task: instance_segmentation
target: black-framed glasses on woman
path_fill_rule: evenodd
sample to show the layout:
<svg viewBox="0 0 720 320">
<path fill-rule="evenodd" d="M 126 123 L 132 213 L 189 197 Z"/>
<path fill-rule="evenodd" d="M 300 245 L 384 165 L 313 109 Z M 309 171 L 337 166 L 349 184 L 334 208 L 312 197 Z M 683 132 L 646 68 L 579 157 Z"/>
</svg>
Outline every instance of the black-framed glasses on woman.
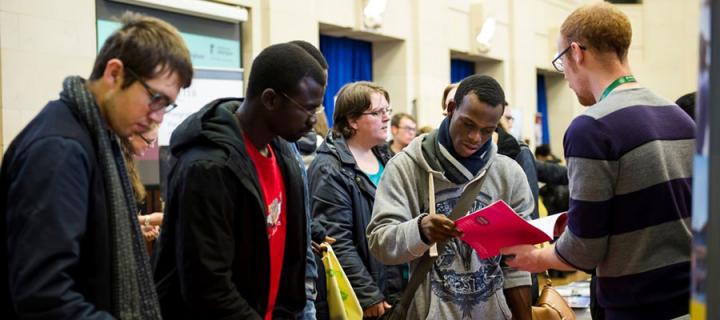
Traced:
<svg viewBox="0 0 720 320">
<path fill-rule="evenodd" d="M 572 41 L 571 44 L 565 49 L 558 54 L 556 56 L 552 61 L 552 64 L 557 71 L 561 73 L 564 73 L 565 69 L 564 70 L 564 65 L 562 60 L 562 56 L 568 52 L 572 45 Z M 586 50 L 586 47 L 583 46 L 579 44 L 578 43 L 578 47 L 582 50 Z"/>
<path fill-rule="evenodd" d="M 392 115 L 392 108 L 388 107 L 386 108 L 380 109 L 368 112 L 364 112 L 360 114 L 363 115 L 371 115 L 376 117 L 384 115 L 388 116 L 388 117 Z"/>
<path fill-rule="evenodd" d="M 150 101 L 149 106 L 152 112 L 156 112 L 154 111 L 164 110 L 164 113 L 168 113 L 177 107 L 177 104 L 171 101 L 169 97 L 152 88 L 138 75 L 133 71 L 126 67 L 125 70 L 142 85 L 150 97 Z"/>
<path fill-rule="evenodd" d="M 305 112 L 308 116 L 316 116 L 323 112 L 325 108 L 321 105 L 311 110 L 309 110 L 285 93 L 281 91 L 279 91 L 281 95 L 282 95 L 293 103 L 293 105 Z"/>
</svg>

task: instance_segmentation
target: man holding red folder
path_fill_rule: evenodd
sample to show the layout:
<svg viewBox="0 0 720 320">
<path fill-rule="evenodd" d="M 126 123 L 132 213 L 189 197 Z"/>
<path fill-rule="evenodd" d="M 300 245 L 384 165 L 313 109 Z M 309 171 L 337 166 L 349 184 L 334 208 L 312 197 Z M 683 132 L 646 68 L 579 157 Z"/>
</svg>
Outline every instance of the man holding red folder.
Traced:
<svg viewBox="0 0 720 320">
<path fill-rule="evenodd" d="M 533 199 L 527 179 L 520 166 L 513 159 L 497 154 L 497 147 L 490 139 L 503 113 L 505 98 L 501 86 L 492 77 L 475 75 L 462 81 L 448 110 L 448 115 L 439 129 L 418 138 L 389 162 L 377 189 L 372 218 L 366 231 L 371 252 L 377 259 L 386 264 L 410 263 L 411 278 L 424 279 L 415 292 L 407 311 L 407 319 L 530 319 L 530 274 L 502 266 L 500 255 L 483 259 L 467 244 L 458 239 L 461 234 L 452 219 L 447 217 L 459 202 L 466 188 L 472 189 L 480 183 L 479 193 L 471 194 L 470 213 L 497 200 L 503 199 L 523 218 L 528 217 L 534 208 Z M 438 256 L 428 273 L 420 275 L 415 274 L 433 244 L 438 244 Z M 429 193 L 434 195 L 436 205 L 430 208 Z M 430 173 L 432 177 L 434 188 L 430 188 Z"/>
</svg>

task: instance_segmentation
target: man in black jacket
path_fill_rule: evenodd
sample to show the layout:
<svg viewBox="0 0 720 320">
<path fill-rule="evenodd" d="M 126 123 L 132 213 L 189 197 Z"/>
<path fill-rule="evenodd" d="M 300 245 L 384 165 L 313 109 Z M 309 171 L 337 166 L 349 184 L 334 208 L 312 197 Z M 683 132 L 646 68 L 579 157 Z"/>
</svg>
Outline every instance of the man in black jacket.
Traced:
<svg viewBox="0 0 720 320">
<path fill-rule="evenodd" d="M 3 259 L 0 284 L 3 292 L 1 319 L 160 319 L 160 309 L 153 285 L 151 271 L 137 219 L 137 210 L 117 139 L 134 134 L 141 134 L 162 121 L 165 113 L 172 109 L 180 88 L 190 86 L 193 72 L 188 49 L 175 27 L 157 19 L 127 13 L 123 18 L 123 26 L 109 37 L 98 54 L 89 81 L 75 75 L 65 79 L 59 100 L 49 102 L 13 141 L 5 155 L 2 165 L 0 199 L 2 214 L 0 229 Z"/>
<path fill-rule="evenodd" d="M 312 56 L 296 45 L 286 43 L 271 46 L 263 50 L 254 61 L 250 72 L 246 99 L 222 99 L 214 101 L 184 121 L 175 131 L 171 139 L 171 153 L 177 159 L 170 172 L 165 226 L 160 239 L 155 274 L 164 317 L 168 319 L 246 319 L 295 318 L 302 312 L 306 300 L 304 279 L 306 264 L 307 236 L 304 194 L 300 167 L 288 142 L 295 142 L 313 127 L 323 99 L 326 81 L 322 68 Z"/>
</svg>

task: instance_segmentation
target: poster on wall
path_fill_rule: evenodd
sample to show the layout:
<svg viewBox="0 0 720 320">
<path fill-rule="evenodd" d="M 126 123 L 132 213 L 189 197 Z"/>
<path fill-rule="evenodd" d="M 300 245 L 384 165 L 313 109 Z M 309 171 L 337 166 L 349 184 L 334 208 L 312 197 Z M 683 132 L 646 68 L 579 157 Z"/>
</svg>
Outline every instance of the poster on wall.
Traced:
<svg viewBox="0 0 720 320">
<path fill-rule="evenodd" d="M 707 319 L 708 258 L 709 203 L 709 147 L 710 129 L 709 125 L 710 115 L 710 89 L 711 45 L 711 0 L 703 0 L 700 13 L 700 29 L 699 72 L 698 91 L 696 97 L 696 147 L 694 159 L 693 178 L 692 227 L 693 240 L 692 247 L 691 301 L 690 306 L 691 319 L 696 320 Z"/>
<path fill-rule="evenodd" d="M 212 70 L 196 69 L 191 87 L 181 90 L 176 101 L 178 107 L 166 114 L 159 130 L 158 139 L 159 146 L 164 146 L 169 145 L 171 134 L 180 123 L 191 114 L 197 111 L 210 102 L 216 99 L 224 97 L 240 97 L 244 95 L 243 73 L 237 72 L 218 70 Z"/>
<path fill-rule="evenodd" d="M 194 67 L 207 68 L 234 69 L 240 69 L 241 58 L 240 60 L 240 41 L 227 39 L 222 37 L 216 37 L 180 31 L 181 35 L 185 41 L 190 52 L 192 61 Z M 111 34 L 121 26 L 119 22 L 101 19 L 97 20 L 97 36 L 98 44 L 102 44 Z M 100 45 L 97 46 L 99 52 Z"/>
</svg>

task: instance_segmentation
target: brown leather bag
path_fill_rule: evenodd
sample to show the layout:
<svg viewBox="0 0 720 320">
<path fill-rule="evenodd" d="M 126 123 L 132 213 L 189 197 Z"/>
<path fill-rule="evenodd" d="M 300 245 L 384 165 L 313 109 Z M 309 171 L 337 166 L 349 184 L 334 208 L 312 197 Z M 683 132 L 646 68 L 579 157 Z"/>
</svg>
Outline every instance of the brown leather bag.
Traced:
<svg viewBox="0 0 720 320">
<path fill-rule="evenodd" d="M 567 302 L 552 286 L 552 281 L 551 281 L 548 273 L 546 271 L 546 283 L 541 292 L 537 302 L 532 308 L 532 320 L 575 320 L 576 318 L 574 312 Z"/>
</svg>

